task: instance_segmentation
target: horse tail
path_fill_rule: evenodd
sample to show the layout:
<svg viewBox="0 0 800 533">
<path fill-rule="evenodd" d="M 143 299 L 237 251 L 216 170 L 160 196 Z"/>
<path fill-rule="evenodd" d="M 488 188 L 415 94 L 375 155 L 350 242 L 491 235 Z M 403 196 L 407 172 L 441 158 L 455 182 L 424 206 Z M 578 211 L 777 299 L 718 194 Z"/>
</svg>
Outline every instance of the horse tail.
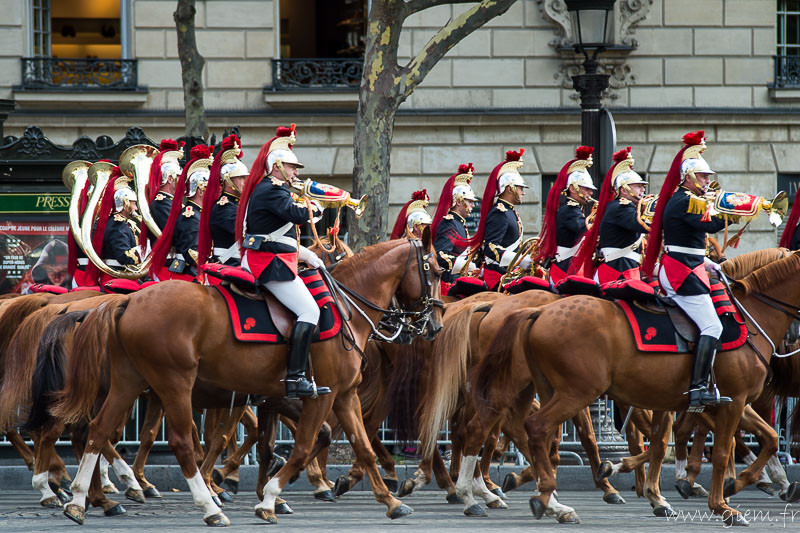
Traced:
<svg viewBox="0 0 800 533">
<path fill-rule="evenodd" d="M 49 409 L 57 393 L 64 388 L 65 368 L 68 360 L 67 356 L 68 342 L 77 325 L 89 314 L 88 310 L 69 312 L 55 318 L 44 329 L 38 347 L 36 358 L 36 367 L 33 379 L 32 390 L 33 402 L 26 422 L 22 429 L 31 430 L 41 427 L 52 418 Z"/>
<path fill-rule="evenodd" d="M 419 402 L 419 390 L 425 359 L 428 354 L 431 343 L 417 337 L 413 339 L 412 343 L 405 345 L 397 345 L 398 351 L 388 390 L 387 396 L 390 400 L 390 409 L 387 417 L 389 426 L 395 430 L 397 440 L 407 442 L 417 439 L 416 414 Z"/>
<path fill-rule="evenodd" d="M 101 381 L 103 371 L 107 365 L 107 343 L 116 336 L 116 324 L 129 302 L 128 296 L 120 295 L 114 299 L 106 301 L 87 315 L 75 332 L 72 348 L 72 354 L 80 354 L 80 357 L 69 357 L 65 373 L 66 381 L 63 389 L 56 394 L 55 401 L 50 410 L 53 415 L 67 423 L 73 423 L 88 415 L 96 399 Z"/>
<path fill-rule="evenodd" d="M 428 385 L 424 391 L 417 410 L 419 422 L 419 435 L 423 450 L 423 458 L 431 457 L 435 448 L 438 434 L 447 419 L 453 414 L 458 402 L 459 394 L 466 382 L 467 371 L 470 349 L 470 323 L 474 313 L 487 310 L 491 304 L 482 303 L 460 307 L 454 312 L 447 312 L 444 316 L 444 328 L 437 336 L 432 345 Z"/>
<path fill-rule="evenodd" d="M 52 305 L 35 310 L 22 318 L 5 350 L 5 355 L 3 363 L 3 383 L 0 389 L 0 428 L 7 428 L 16 422 L 18 408 L 26 408 L 31 398 L 31 386 L 36 366 L 36 355 L 41 333 L 47 323 L 64 308 L 59 305 Z M 21 313 L 17 313 L 17 317 L 21 317 Z"/>
<path fill-rule="evenodd" d="M 542 311 L 540 307 L 523 309 L 513 312 L 508 318 L 501 329 L 497 332 L 486 353 L 472 370 L 469 376 L 476 412 L 481 420 L 486 420 L 512 402 L 515 391 L 506 386 L 511 380 L 512 366 L 514 351 L 518 341 L 520 328 L 525 327 L 526 336 L 533 323 Z"/>
</svg>

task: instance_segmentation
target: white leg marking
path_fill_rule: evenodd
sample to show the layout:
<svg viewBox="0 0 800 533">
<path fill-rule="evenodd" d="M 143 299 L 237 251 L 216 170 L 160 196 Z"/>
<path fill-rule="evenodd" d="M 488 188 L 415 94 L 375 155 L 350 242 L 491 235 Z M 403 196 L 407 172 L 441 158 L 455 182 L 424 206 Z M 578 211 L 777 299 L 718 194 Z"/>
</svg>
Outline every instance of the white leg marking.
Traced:
<svg viewBox="0 0 800 533">
<path fill-rule="evenodd" d="M 33 489 L 39 491 L 42 495 L 40 502 L 57 496 L 51 489 L 48 482 L 49 480 L 49 472 L 46 471 L 39 474 L 35 474 L 32 479 L 32 485 Z"/>
<path fill-rule="evenodd" d="M 675 476 L 676 480 L 685 479 L 689 476 L 688 475 L 686 469 L 687 463 L 687 459 L 675 459 Z"/>
<path fill-rule="evenodd" d="M 273 477 L 265 486 L 263 492 L 263 500 L 255 506 L 256 511 L 260 509 L 270 512 L 274 512 L 275 508 L 275 502 L 278 495 L 280 494 L 281 490 L 279 486 L 279 481 L 277 477 Z"/>
<path fill-rule="evenodd" d="M 501 498 L 495 494 L 490 491 L 486 485 L 483 477 L 479 472 L 479 475 L 473 478 L 472 483 L 473 493 L 477 492 L 484 500 L 487 504 L 496 501 L 501 500 Z"/>
<path fill-rule="evenodd" d="M 95 453 L 85 453 L 82 457 L 78 471 L 71 485 L 71 490 L 73 493 L 73 498 L 71 503 L 76 505 L 85 510 L 86 506 L 86 499 L 91 480 L 92 474 L 97 463 L 99 454 Z"/>
<path fill-rule="evenodd" d="M 777 455 L 773 455 L 769 460 L 766 467 L 769 472 L 769 476 L 773 482 L 779 484 L 781 493 L 787 491 L 790 485 L 783 466 L 780 461 Z"/>
<path fill-rule="evenodd" d="M 622 462 L 618 462 L 620 463 L 613 464 L 612 467 L 612 471 L 610 475 L 611 476 L 615 475 L 619 473 L 622 467 Z"/>
<path fill-rule="evenodd" d="M 558 518 L 569 513 L 574 513 L 574 509 L 568 506 L 561 504 L 552 494 L 549 499 L 548 504 L 546 508 L 545 513 L 548 517 L 553 517 Z"/>
<path fill-rule="evenodd" d="M 190 478 L 186 478 L 193 497 L 194 504 L 198 507 L 202 508 L 204 513 L 204 518 L 222 513 L 220 509 L 212 500 L 207 487 L 199 471 L 198 471 Z"/>
<path fill-rule="evenodd" d="M 426 485 L 429 481 L 426 476 L 424 472 L 419 468 L 414 474 L 413 483 L 412 494 L 418 489 Z"/>
<path fill-rule="evenodd" d="M 127 488 L 141 491 L 142 489 L 135 477 L 133 471 L 125 461 L 120 458 L 115 458 L 112 465 L 113 470 L 121 481 L 126 484 Z"/>
<path fill-rule="evenodd" d="M 473 495 L 472 486 L 472 480 L 478 459 L 476 455 L 471 456 L 463 456 L 458 478 L 456 484 L 456 494 L 465 500 L 465 510 L 477 503 Z"/>
</svg>

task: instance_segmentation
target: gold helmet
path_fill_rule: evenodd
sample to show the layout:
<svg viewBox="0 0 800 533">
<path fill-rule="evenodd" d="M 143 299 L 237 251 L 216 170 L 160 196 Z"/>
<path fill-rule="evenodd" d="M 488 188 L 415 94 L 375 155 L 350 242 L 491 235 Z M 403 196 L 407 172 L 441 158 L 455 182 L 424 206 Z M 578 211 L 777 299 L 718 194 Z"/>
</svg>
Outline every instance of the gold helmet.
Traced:
<svg viewBox="0 0 800 533">
<path fill-rule="evenodd" d="M 618 196 L 622 190 L 626 190 L 629 194 L 633 195 L 628 185 L 637 184 L 647 185 L 647 183 L 638 173 L 633 170 L 634 159 L 631 153 L 631 147 L 617 153 L 625 159 L 619 157 L 620 161 L 615 161 L 616 164 L 612 173 L 611 184 Z"/>
<path fill-rule="evenodd" d="M 452 194 L 451 207 L 464 200 L 477 201 L 477 198 L 470 184 L 473 178 L 474 168 L 472 163 L 465 165 L 463 164 L 459 166 L 459 173 L 455 178 L 453 183 Z"/>
</svg>

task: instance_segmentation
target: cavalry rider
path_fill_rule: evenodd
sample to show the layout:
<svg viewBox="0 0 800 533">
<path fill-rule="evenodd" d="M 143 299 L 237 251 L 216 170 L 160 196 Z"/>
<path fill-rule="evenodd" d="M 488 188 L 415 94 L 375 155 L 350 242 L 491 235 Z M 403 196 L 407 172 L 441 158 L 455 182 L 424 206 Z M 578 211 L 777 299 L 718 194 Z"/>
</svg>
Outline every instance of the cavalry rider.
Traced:
<svg viewBox="0 0 800 533">
<path fill-rule="evenodd" d="M 162 281 L 169 279 L 178 279 L 192 282 L 197 274 L 197 242 L 203 194 L 208 183 L 209 169 L 214 160 L 210 158 L 212 148 L 202 144 L 193 147 L 190 152 L 190 159 L 185 166 L 177 184 L 168 219 L 153 249 L 150 273 L 153 278 Z M 187 199 L 185 207 L 182 204 L 185 194 Z M 174 254 L 169 260 L 168 258 L 174 247 Z"/>
<path fill-rule="evenodd" d="M 505 160 L 496 166 L 490 174 L 482 199 L 480 222 L 476 234 L 466 242 L 469 247 L 483 246 L 484 280 L 490 290 L 495 290 L 517 252 L 522 240 L 523 229 L 521 221 L 515 207 L 521 203 L 527 186 L 519 172 L 523 164 L 522 156 L 525 149 L 518 151 L 507 151 Z M 520 266 L 527 269 L 530 265 L 529 258 L 525 258 Z"/>
<path fill-rule="evenodd" d="M 235 237 L 235 224 L 240 195 L 249 172 L 247 166 L 239 160 L 242 156 L 241 143 L 237 135 L 233 134 L 224 139 L 211 167 L 208 185 L 203 198 L 198 243 L 199 265 L 209 261 L 237 267 L 241 265 L 239 247 Z"/>
<path fill-rule="evenodd" d="M 720 397 L 716 385 L 707 383 L 723 328 L 710 296 L 710 284 L 707 271 L 720 269 L 719 265 L 706 257 L 706 233 L 716 233 L 725 227 L 725 219 L 709 215 L 704 197 L 714 172 L 700 154 L 706 149 L 703 130 L 687 134 L 683 138 L 684 145 L 675 157 L 661 189 L 651 229 L 647 252 L 642 268 L 646 276 L 653 272 L 662 245 L 662 229 L 665 249 L 658 275 L 660 286 L 694 322 L 700 330 L 700 336 L 696 345 L 689 392 L 689 410 L 700 411 L 706 406 L 731 403 L 730 397 Z"/>
<path fill-rule="evenodd" d="M 236 230 L 237 241 L 243 249 L 242 266 L 252 272 L 260 288 L 269 292 L 298 317 L 289 340 L 287 371 L 285 381 L 287 398 L 310 397 L 331 392 L 329 388 L 317 386 L 306 375 L 311 344 L 320 316 L 319 307 L 302 280 L 298 276 L 298 260 L 302 260 L 313 268 L 324 268 L 324 264 L 315 253 L 299 244 L 299 225 L 309 221 L 309 209 L 294 202 L 288 184 L 299 180 L 299 169 L 303 167 L 291 149 L 296 139 L 294 125 L 290 128 L 278 127 L 275 136 L 264 145 L 257 156 L 245 184 L 237 211 Z"/>
<path fill-rule="evenodd" d="M 147 191 L 147 199 L 151 214 L 157 225 L 163 230 L 168 220 L 177 182 L 181 174 L 179 160 L 183 158 L 182 148 L 184 144 L 172 139 L 163 139 L 160 144 L 160 151 L 154 158 L 150 170 Z M 150 236 L 152 246 L 155 240 L 154 236 Z M 143 230 L 142 235 L 146 236 L 147 230 Z"/>
<path fill-rule="evenodd" d="M 421 239 L 424 228 L 431 225 L 432 220 L 426 209 L 430 200 L 426 190 L 424 190 L 414 192 L 410 201 L 401 208 L 390 236 L 391 239 L 399 239 L 405 237 L 412 239 Z"/>
<path fill-rule="evenodd" d="M 637 206 L 644 195 L 646 183 L 638 173 L 633 170 L 634 160 L 629 147 L 614 154 L 612 158 L 614 162 L 607 173 L 600 191 L 597 209 L 593 225 L 588 231 L 570 267 L 569 274 L 582 270 L 585 276 L 590 277 L 594 271 L 594 280 L 601 284 L 617 280 L 630 279 L 640 280 L 641 247 L 642 235 L 646 230 L 637 214 Z M 595 270 L 592 256 L 598 243 L 603 262 Z"/>
<path fill-rule="evenodd" d="M 780 247 L 787 248 L 791 250 L 800 250 L 800 232 L 797 231 L 798 220 L 800 220 L 800 202 L 796 194 L 793 205 L 781 236 L 779 244 Z"/>
<path fill-rule="evenodd" d="M 593 165 L 592 156 L 593 148 L 581 146 L 576 149 L 576 158 L 566 163 L 560 171 L 548 195 L 543 226 L 539 243 L 540 248 L 536 260 L 540 263 L 551 262 L 549 269 L 551 284 L 556 285 L 567 275 L 573 256 L 577 253 L 581 240 L 590 225 L 585 210 L 595 202 L 592 197 L 596 188 L 592 182 L 591 176 L 586 169 Z"/>
<path fill-rule="evenodd" d="M 470 236 L 466 224 L 466 217 L 473 211 L 474 203 L 477 199 L 470 185 L 474 172 L 474 167 L 471 163 L 460 165 L 457 173 L 451 176 L 443 187 L 431 226 L 438 263 L 443 271 L 442 284 L 451 284 L 455 282 L 468 259 L 469 251 L 467 243 Z"/>
</svg>

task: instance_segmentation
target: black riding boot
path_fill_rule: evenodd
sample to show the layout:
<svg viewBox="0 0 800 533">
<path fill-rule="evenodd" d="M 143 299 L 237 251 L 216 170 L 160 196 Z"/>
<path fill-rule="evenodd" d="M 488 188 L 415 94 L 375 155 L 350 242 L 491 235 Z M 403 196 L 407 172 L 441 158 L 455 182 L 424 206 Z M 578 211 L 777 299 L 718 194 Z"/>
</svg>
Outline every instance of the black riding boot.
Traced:
<svg viewBox="0 0 800 533">
<path fill-rule="evenodd" d="M 719 395 L 719 391 L 714 384 L 709 385 L 709 377 L 719 339 L 702 334 L 697 341 L 689 395 L 689 411 L 702 411 L 705 406 L 713 406 L 731 403 L 731 398 Z"/>
<path fill-rule="evenodd" d="M 289 343 L 289 349 L 287 367 L 287 375 L 285 381 L 287 398 L 296 398 L 311 397 L 317 395 L 327 394 L 332 391 L 327 387 L 315 387 L 313 383 L 308 380 L 305 372 L 308 365 L 308 358 L 313 335 L 317 326 L 307 322 L 296 322 Z"/>
</svg>

